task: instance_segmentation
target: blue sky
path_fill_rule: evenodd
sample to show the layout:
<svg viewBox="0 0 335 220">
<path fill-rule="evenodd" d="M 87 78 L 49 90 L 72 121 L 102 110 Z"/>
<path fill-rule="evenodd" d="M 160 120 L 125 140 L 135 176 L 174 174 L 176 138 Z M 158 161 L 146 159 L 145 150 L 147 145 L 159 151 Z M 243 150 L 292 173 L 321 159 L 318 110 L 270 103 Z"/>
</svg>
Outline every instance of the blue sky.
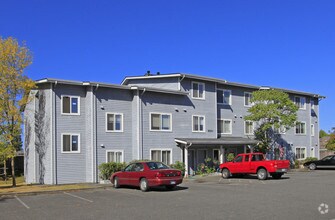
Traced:
<svg viewBox="0 0 335 220">
<path fill-rule="evenodd" d="M 335 126 L 334 108 L 335 104 L 334 93 L 331 88 L 334 83 L 335 63 L 335 1 L 331 0 L 223 0 L 213 1 L 194 0 L 190 1 L 176 0 L 117 0 L 103 1 L 93 0 L 68 1 L 20 0 L 2 1 L 0 9 L 0 35 L 4 38 L 11 36 L 25 42 L 34 54 L 34 62 L 27 70 L 27 75 L 33 79 L 54 78 L 108 82 L 119 84 L 125 76 L 142 75 L 147 71 L 166 73 L 184 72 L 225 79 L 229 81 L 258 85 L 266 85 L 315 93 L 327 96 L 327 99 L 321 101 L 320 127 L 326 131 Z"/>
</svg>

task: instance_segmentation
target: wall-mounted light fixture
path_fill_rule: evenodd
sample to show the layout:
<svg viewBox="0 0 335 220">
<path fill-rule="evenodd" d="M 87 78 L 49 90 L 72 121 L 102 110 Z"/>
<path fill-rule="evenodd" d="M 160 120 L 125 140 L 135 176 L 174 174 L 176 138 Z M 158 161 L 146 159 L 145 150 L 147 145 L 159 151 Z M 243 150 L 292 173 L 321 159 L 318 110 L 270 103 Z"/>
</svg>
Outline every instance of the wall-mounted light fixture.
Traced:
<svg viewBox="0 0 335 220">
<path fill-rule="evenodd" d="M 103 111 L 105 108 L 102 104 L 100 107 Z"/>
<path fill-rule="evenodd" d="M 105 148 L 104 144 L 100 144 L 101 149 L 102 148 Z"/>
</svg>

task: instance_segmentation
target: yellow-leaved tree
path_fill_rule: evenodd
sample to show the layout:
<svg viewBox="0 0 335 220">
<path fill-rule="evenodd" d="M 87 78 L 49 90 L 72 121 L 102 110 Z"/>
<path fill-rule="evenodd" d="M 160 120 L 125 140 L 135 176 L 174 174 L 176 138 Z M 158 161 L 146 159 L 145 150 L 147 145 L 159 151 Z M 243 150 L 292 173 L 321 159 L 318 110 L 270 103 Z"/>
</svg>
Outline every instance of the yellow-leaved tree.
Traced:
<svg viewBox="0 0 335 220">
<path fill-rule="evenodd" d="M 35 83 L 25 75 L 24 77 L 24 69 L 32 63 L 32 55 L 28 48 L 24 44 L 20 45 L 17 40 L 11 37 L 4 39 L 0 36 L 0 158 L 5 159 L 3 160 L 11 159 L 12 181 L 12 187 L 16 186 L 14 163 L 14 159 L 17 149 L 19 149 L 21 144 L 21 133 L 22 113 L 28 100 L 30 90 L 35 87 Z"/>
</svg>

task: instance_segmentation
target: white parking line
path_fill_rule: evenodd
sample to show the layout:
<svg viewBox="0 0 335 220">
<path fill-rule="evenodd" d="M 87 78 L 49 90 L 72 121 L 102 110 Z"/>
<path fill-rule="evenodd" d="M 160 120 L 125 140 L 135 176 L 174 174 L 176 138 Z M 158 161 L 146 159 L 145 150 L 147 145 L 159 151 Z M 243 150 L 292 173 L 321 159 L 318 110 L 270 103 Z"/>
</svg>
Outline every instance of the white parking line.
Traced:
<svg viewBox="0 0 335 220">
<path fill-rule="evenodd" d="M 19 201 L 25 208 L 29 209 L 31 208 L 27 205 L 20 199 L 16 196 L 14 196 L 18 202 Z"/>
<path fill-rule="evenodd" d="M 263 184 L 267 184 L 263 181 L 259 181 Z"/>
<path fill-rule="evenodd" d="M 85 201 L 87 201 L 93 203 L 93 201 L 91 200 L 89 200 L 85 198 L 71 194 L 71 193 L 64 192 L 64 194 L 71 196 L 76 198 L 81 199 Z"/>
<path fill-rule="evenodd" d="M 142 198 L 145 196 L 137 194 L 129 192 L 119 189 L 108 189 L 108 188 L 105 190 L 112 192 L 117 192 L 133 196 L 143 197 Z"/>
</svg>

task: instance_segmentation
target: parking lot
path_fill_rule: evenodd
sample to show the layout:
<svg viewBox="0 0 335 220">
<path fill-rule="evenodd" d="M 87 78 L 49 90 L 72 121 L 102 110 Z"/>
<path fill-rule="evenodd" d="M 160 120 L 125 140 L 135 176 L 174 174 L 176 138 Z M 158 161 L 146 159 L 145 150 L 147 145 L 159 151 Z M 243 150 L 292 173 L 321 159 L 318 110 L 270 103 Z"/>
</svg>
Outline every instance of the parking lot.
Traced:
<svg viewBox="0 0 335 220">
<path fill-rule="evenodd" d="M 0 210 L 1 216 L 7 219 L 126 219 L 247 219 L 335 219 L 335 170 L 321 171 L 317 170 L 312 172 L 291 172 L 279 180 L 270 179 L 265 181 L 259 181 L 254 177 L 223 179 L 217 175 L 205 178 L 187 180 L 174 191 L 168 191 L 162 188 L 153 189 L 149 192 L 144 193 L 137 189 L 129 188 L 116 189 L 109 187 L 102 189 L 62 192 L 27 196 L 1 197 L 0 202 Z"/>
</svg>

